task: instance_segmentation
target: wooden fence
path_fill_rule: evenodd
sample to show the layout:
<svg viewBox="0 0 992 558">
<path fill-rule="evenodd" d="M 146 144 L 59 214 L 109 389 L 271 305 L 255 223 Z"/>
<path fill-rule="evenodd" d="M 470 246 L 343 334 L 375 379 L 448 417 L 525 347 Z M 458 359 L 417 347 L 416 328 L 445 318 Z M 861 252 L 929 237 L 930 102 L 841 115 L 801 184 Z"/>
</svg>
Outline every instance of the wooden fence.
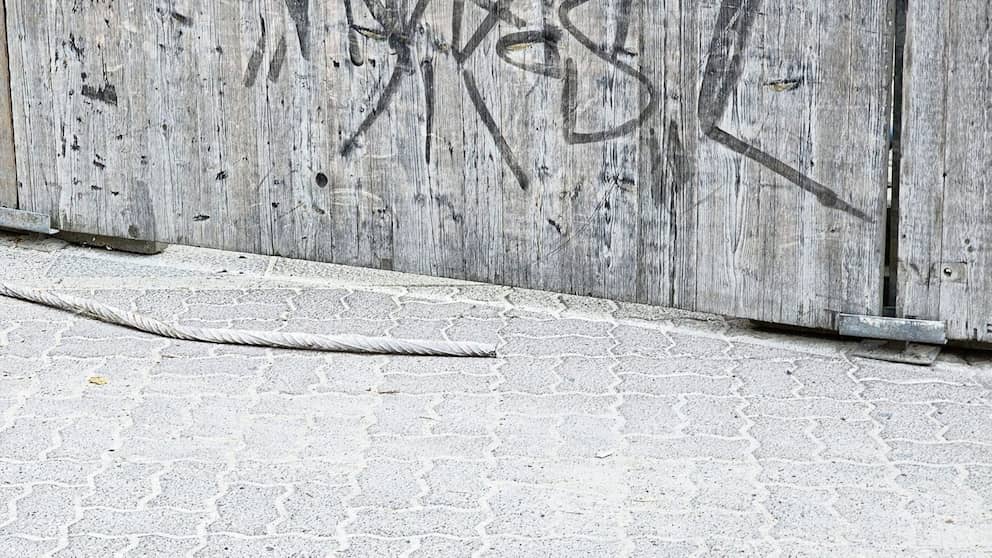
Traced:
<svg viewBox="0 0 992 558">
<path fill-rule="evenodd" d="M 125 0 L 81 3 L 56 0 L 6 0 L 19 208 L 52 215 L 55 227 L 78 232 L 232 249 L 522 286 L 694 309 L 807 327 L 834 328 L 837 313 L 883 314 L 896 0 L 841 0 L 670 2 L 643 0 L 347 0 L 320 2 L 305 0 Z M 978 177 L 986 165 L 967 166 L 970 140 L 983 144 L 983 103 L 989 63 L 974 58 L 956 24 L 981 34 L 976 0 L 946 5 L 911 6 L 906 125 L 898 265 L 899 309 L 905 314 L 955 321 L 956 338 L 992 338 L 985 245 L 990 233 Z M 977 180 L 937 196 L 932 188 L 945 168 L 953 180 Z M 969 81 L 949 97 L 940 84 L 945 74 L 967 71 Z M 949 225 L 933 215 L 953 215 L 941 205 L 962 209 L 961 222 Z M 929 240 L 942 228 L 954 232 L 952 243 Z M 939 20 L 943 30 L 921 30 Z"/>
</svg>

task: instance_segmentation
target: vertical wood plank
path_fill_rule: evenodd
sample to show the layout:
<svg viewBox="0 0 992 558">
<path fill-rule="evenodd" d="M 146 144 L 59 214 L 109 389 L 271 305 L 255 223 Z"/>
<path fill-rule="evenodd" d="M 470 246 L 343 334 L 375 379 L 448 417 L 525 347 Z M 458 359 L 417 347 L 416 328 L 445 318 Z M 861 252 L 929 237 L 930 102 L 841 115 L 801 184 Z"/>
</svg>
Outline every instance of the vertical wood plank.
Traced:
<svg viewBox="0 0 992 558">
<path fill-rule="evenodd" d="M 992 153 L 989 88 L 992 83 L 992 62 L 988 56 L 992 15 L 986 3 L 975 1 L 948 3 L 909 3 L 904 98 L 903 153 L 900 208 L 898 312 L 902 315 L 947 322 L 949 339 L 986 342 L 992 341 L 992 258 L 988 255 L 992 245 L 992 188 L 988 184 Z"/>
<path fill-rule="evenodd" d="M 11 89 L 6 27 L 7 23 L 6 13 L 4 2 L 0 0 L 0 207 L 17 208 L 17 188 L 16 164 L 14 146 L 13 118 L 11 100 Z"/>
</svg>

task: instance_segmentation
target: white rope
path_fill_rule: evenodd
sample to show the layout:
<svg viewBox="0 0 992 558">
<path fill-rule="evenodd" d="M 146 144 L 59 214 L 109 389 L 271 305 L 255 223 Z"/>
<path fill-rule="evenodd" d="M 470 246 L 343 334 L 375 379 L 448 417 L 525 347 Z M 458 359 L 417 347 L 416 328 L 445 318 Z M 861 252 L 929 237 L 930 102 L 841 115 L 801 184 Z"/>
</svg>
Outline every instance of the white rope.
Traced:
<svg viewBox="0 0 992 558">
<path fill-rule="evenodd" d="M 496 357 L 496 346 L 479 343 L 397 339 L 351 335 L 326 335 L 202 328 L 175 326 L 151 318 L 96 302 L 13 285 L 0 283 L 0 296 L 19 299 L 63 310 L 72 311 L 108 323 L 123 326 L 168 338 L 220 344 L 243 345 L 332 352 L 432 356 L 485 357 Z"/>
</svg>

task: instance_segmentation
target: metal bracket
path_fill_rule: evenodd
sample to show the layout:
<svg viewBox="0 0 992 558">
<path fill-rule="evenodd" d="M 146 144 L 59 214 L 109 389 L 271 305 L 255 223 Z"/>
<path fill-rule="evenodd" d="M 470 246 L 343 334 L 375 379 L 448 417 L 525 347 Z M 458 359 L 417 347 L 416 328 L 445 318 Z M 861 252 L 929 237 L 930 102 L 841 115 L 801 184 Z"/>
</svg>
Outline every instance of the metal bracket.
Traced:
<svg viewBox="0 0 992 558">
<path fill-rule="evenodd" d="M 0 207 L 0 229 L 21 232 L 31 232 L 49 235 L 55 234 L 59 232 L 51 227 L 51 218 L 49 215 L 22 210 Z"/>
<path fill-rule="evenodd" d="M 838 332 L 844 336 L 892 341 L 901 341 L 934 345 L 947 345 L 946 331 L 947 327 L 945 322 L 897 318 L 890 318 L 841 314 L 837 318 Z"/>
</svg>

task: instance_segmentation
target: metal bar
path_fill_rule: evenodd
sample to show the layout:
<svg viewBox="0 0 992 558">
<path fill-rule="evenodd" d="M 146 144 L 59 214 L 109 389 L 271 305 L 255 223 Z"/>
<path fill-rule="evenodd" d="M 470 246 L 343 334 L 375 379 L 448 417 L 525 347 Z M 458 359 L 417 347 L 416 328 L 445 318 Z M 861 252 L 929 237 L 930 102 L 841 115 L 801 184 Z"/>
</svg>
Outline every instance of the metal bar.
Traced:
<svg viewBox="0 0 992 558">
<path fill-rule="evenodd" d="M 51 228 L 51 219 L 49 215 L 2 207 L 0 207 L 0 229 L 27 232 L 34 232 L 48 235 L 59 232 Z"/>
<path fill-rule="evenodd" d="M 942 345 L 947 344 L 946 329 L 946 323 L 938 321 L 933 321 L 840 314 L 838 318 L 838 330 L 841 335 L 852 337 Z"/>
</svg>

